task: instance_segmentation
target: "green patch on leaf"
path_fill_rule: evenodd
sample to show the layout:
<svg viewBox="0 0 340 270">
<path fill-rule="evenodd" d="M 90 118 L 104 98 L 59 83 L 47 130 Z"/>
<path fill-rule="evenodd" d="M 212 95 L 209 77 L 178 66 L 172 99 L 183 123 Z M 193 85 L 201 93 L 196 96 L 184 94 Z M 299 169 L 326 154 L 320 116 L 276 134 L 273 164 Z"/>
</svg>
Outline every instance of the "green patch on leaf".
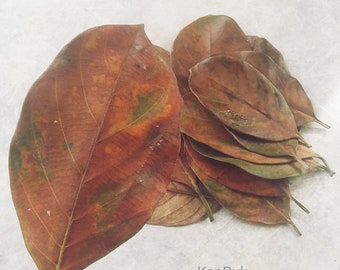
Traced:
<svg viewBox="0 0 340 270">
<path fill-rule="evenodd" d="M 22 163 L 22 159 L 20 150 L 15 146 L 12 146 L 10 152 L 10 162 L 9 162 L 11 167 L 15 170 L 17 170 L 21 169 Z"/>
<path fill-rule="evenodd" d="M 145 94 L 139 94 L 136 96 L 137 100 L 137 105 L 134 109 L 133 114 L 133 121 L 136 121 L 146 115 L 151 118 L 153 116 L 157 113 L 159 112 L 159 110 L 158 106 L 161 100 L 164 95 L 164 89 L 159 88 Z"/>
</svg>

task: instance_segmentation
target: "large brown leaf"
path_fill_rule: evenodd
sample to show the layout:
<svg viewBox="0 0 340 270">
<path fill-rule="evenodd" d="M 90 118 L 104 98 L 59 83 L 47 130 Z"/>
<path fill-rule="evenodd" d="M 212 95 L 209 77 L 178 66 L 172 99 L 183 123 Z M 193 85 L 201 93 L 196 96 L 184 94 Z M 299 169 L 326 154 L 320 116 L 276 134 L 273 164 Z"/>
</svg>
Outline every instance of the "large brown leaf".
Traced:
<svg viewBox="0 0 340 270">
<path fill-rule="evenodd" d="M 173 44 L 172 59 L 172 66 L 177 78 L 180 90 L 182 94 L 189 92 L 188 83 L 189 69 L 202 60 L 212 55 L 225 53 L 226 50 L 230 51 L 251 50 L 251 46 L 248 42 L 247 37 L 235 21 L 230 17 L 222 15 L 207 15 L 196 20 L 181 30 Z"/>
<path fill-rule="evenodd" d="M 26 244 L 39 269 L 81 269 L 103 256 L 134 235 L 150 217 L 160 198 L 165 194 L 179 150 L 179 130 L 178 125 L 180 98 L 175 78 L 162 52 L 153 46 L 147 38 L 141 25 L 133 26 L 102 26 L 87 31 L 77 37 L 63 49 L 47 70 L 31 88 L 24 103 L 20 120 L 11 145 L 9 162 L 12 194 Z"/>
<path fill-rule="evenodd" d="M 231 57 L 225 56 L 215 56 L 202 61 L 191 69 L 191 74 L 189 80 L 190 87 L 201 103 L 227 126 L 242 133 L 263 139 L 273 141 L 280 141 L 292 138 L 297 138 L 301 137 L 297 130 L 294 117 L 288 105 L 283 97 L 271 82 L 262 74 L 250 65 L 245 62 L 241 62 Z"/>
</svg>

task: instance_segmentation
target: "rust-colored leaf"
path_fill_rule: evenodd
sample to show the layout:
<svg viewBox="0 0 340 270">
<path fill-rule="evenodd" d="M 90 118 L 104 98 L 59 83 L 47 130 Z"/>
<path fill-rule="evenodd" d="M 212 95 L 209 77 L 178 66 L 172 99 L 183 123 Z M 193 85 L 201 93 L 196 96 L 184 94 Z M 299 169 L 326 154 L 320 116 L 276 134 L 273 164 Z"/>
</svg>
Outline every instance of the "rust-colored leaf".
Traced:
<svg viewBox="0 0 340 270">
<path fill-rule="evenodd" d="M 239 52 L 230 52 L 228 55 L 235 57 L 241 61 L 244 61 L 251 65 L 265 76 L 268 80 L 272 82 L 277 89 L 278 89 L 285 99 L 292 111 L 297 125 L 299 127 L 310 122 L 314 121 L 328 128 L 330 127 L 316 118 L 311 101 L 298 81 L 288 73 L 286 69 L 281 68 L 278 64 L 274 62 L 272 58 L 263 53 L 251 51 L 241 51 Z"/>
<path fill-rule="evenodd" d="M 190 165 L 200 168 L 207 175 L 219 183 L 233 190 L 245 193 L 261 196 L 271 196 L 275 197 L 280 196 L 287 196 L 288 182 L 286 179 L 278 179 L 274 181 L 262 178 L 251 174 L 231 164 L 221 162 L 205 157 L 201 155 L 193 149 L 191 144 L 186 138 L 186 144 L 185 144 L 188 161 Z"/>
<path fill-rule="evenodd" d="M 141 25 L 133 26 L 103 26 L 86 31 L 77 37 L 63 49 L 47 70 L 31 88 L 24 103 L 21 116 L 11 146 L 9 162 L 12 194 L 26 244 L 39 269 L 81 269 L 103 256 L 134 235 L 150 217 L 158 202 L 165 194 L 179 150 L 179 130 L 178 125 L 180 98 L 175 78 L 163 54 L 149 42 Z"/>
<path fill-rule="evenodd" d="M 228 188 L 211 177 L 201 168 L 194 163 L 192 163 L 192 168 L 200 180 L 221 205 L 227 209 L 236 216 L 247 221 L 268 224 L 283 224 L 281 223 L 292 224 L 296 228 L 290 218 L 290 198 L 285 196 L 279 197 L 262 197 L 243 193 L 234 191 Z"/>
<path fill-rule="evenodd" d="M 191 69 L 191 75 L 189 81 L 190 87 L 201 103 L 215 115 L 223 123 L 230 128 L 234 129 L 239 132 L 263 139 L 273 141 L 278 141 L 301 137 L 297 130 L 294 117 L 288 105 L 283 97 L 271 82 L 262 74 L 250 65 L 245 62 L 240 62 L 231 57 L 225 56 L 215 56 L 207 59 L 201 62 Z"/>
<path fill-rule="evenodd" d="M 208 146 L 193 140 L 189 138 L 190 143 L 194 150 L 200 154 L 206 157 L 214 160 L 232 164 L 252 174 L 263 178 L 270 179 L 279 179 L 298 176 L 306 173 L 313 172 L 318 169 L 325 169 L 328 171 L 324 166 L 316 161 L 314 162 L 306 162 L 314 157 L 308 157 L 302 160 L 294 161 L 289 163 L 275 164 L 258 164 L 238 159 L 228 156 L 209 147 Z"/>
<path fill-rule="evenodd" d="M 227 16 L 221 15 L 209 15 L 196 20 L 181 30 L 173 44 L 172 59 L 172 65 L 178 81 L 180 92 L 181 90 L 182 95 L 190 91 L 188 85 L 189 69 L 199 62 L 208 57 L 215 54 L 223 54 L 226 50 L 231 51 L 250 50 L 251 48 L 246 36 L 241 29 L 233 19 Z"/>
<path fill-rule="evenodd" d="M 255 163 L 264 164 L 268 164 L 287 163 L 292 161 L 296 155 L 296 147 L 298 143 L 296 139 L 292 139 L 287 142 L 271 142 L 260 140 L 245 140 L 242 135 L 235 136 L 235 132 L 232 132 L 228 129 L 210 112 L 205 108 L 203 106 L 192 93 L 187 93 L 183 98 L 183 105 L 181 110 L 180 127 L 183 133 L 198 141 L 207 145 L 220 152 L 233 157 Z M 296 144 L 291 145 L 290 141 L 296 142 Z M 254 143 L 259 141 L 262 143 Z"/>
</svg>

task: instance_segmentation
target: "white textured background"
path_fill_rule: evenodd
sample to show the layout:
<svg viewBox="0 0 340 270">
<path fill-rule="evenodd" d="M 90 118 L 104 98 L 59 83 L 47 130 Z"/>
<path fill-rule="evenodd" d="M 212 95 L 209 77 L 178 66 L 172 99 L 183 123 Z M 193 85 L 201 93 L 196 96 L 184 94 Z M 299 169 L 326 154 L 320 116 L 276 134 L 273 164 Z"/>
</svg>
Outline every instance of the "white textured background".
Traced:
<svg viewBox="0 0 340 270">
<path fill-rule="evenodd" d="M 292 218 L 303 233 L 300 238 L 289 226 L 264 227 L 241 222 L 225 211 L 218 212 L 215 222 L 205 221 L 194 225 L 178 228 L 146 226 L 133 238 L 88 268 L 92 270 L 121 269 L 163 270 L 182 269 L 188 270 L 211 269 L 254 269 L 340 270 L 340 156 L 339 152 L 340 136 L 340 2 L 336 0 L 257 0 L 225 0 L 221 1 L 203 0 L 134 0 L 111 1 L 76 0 L 2 0 L 0 4 L 0 270 L 30 270 L 36 268 L 25 247 L 11 197 L 7 165 L 8 150 L 11 137 L 14 132 L 24 98 L 31 85 L 47 67 L 64 45 L 81 32 L 94 26 L 105 24 L 145 24 L 146 32 L 153 43 L 171 50 L 172 42 L 181 28 L 199 17 L 209 14 L 225 14 L 233 17 L 247 34 L 265 37 L 282 52 L 290 71 L 301 82 L 314 104 L 317 116 L 332 126 L 331 130 L 326 130 L 317 125 L 312 125 L 304 131 L 304 136 L 313 145 L 313 149 L 325 157 L 337 174 L 332 178 L 323 173 L 297 178 L 292 188 L 293 194 L 312 211 L 308 216 L 292 204 Z"/>
</svg>

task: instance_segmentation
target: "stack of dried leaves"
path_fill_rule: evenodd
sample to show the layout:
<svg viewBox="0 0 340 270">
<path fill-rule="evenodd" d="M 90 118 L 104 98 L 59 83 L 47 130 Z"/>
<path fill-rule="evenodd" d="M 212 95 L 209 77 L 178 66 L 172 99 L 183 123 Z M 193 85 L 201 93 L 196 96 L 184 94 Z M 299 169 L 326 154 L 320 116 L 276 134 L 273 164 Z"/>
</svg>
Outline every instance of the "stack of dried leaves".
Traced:
<svg viewBox="0 0 340 270">
<path fill-rule="evenodd" d="M 175 41 L 172 54 L 154 45 L 147 39 L 142 26 L 104 26 L 91 29 L 78 36 L 61 51 L 52 64 L 33 86 L 26 97 L 17 129 L 12 141 L 9 161 L 12 193 L 26 244 L 39 269 L 82 269 L 114 249 L 137 233 L 145 223 L 172 226 L 191 224 L 212 215 L 222 206 L 238 217 L 248 221 L 269 224 L 289 223 L 298 231 L 290 217 L 290 200 L 294 201 L 303 209 L 308 212 L 290 193 L 288 179 L 321 169 L 333 174 L 322 157 L 313 152 L 299 132 L 300 126 L 313 121 L 328 127 L 315 117 L 311 103 L 298 81 L 291 76 L 284 63 L 282 55 L 265 39 L 246 35 L 231 18 L 224 16 L 207 16 L 197 20 L 182 30 Z"/>
</svg>

